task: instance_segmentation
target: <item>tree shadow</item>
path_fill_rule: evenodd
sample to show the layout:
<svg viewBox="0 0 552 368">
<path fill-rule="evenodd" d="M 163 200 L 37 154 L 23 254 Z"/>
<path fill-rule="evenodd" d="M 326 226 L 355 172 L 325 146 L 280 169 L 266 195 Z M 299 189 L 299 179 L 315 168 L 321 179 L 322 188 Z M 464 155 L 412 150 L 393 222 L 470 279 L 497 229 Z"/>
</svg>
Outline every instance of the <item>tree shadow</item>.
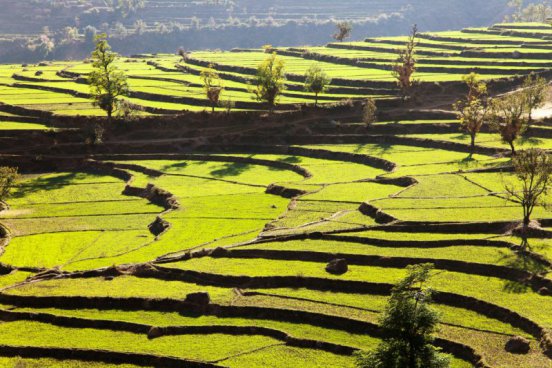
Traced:
<svg viewBox="0 0 552 368">
<path fill-rule="evenodd" d="M 25 182 L 16 186 L 13 191 L 11 195 L 12 198 L 22 198 L 30 194 L 35 193 L 39 191 L 49 191 L 59 189 L 72 184 L 74 180 L 85 176 L 85 174 L 73 172 L 74 173 L 68 173 L 61 175 L 57 175 L 53 177 L 39 177 Z"/>
<path fill-rule="evenodd" d="M 522 238 L 521 244 L 518 250 L 514 252 L 502 253 L 502 257 L 500 259 L 501 263 L 506 267 L 535 274 L 540 274 L 549 271 L 545 265 L 534 258 L 529 254 L 535 250 L 529 243 L 527 238 Z M 520 294 L 521 293 L 525 293 L 531 290 L 531 287 L 527 284 L 521 281 L 510 280 L 506 280 L 504 284 L 504 291 Z"/>
<path fill-rule="evenodd" d="M 289 156 L 287 157 L 278 159 L 277 161 L 292 164 L 297 164 L 303 161 L 302 160 L 300 157 L 294 156 Z"/>
<path fill-rule="evenodd" d="M 469 139 L 469 135 L 467 134 L 460 134 L 456 136 L 453 136 L 450 138 L 455 139 L 459 140 L 464 141 Z"/>
<path fill-rule="evenodd" d="M 296 165 L 302 162 L 302 158 L 295 156 L 287 156 L 289 157 L 280 158 L 275 161 L 285 163 L 287 164 Z M 272 171 L 285 171 L 286 169 L 279 167 L 272 166 L 268 166 L 268 169 Z"/>
<path fill-rule="evenodd" d="M 535 146 L 543 143 L 543 140 L 535 137 L 531 137 L 523 136 L 517 140 L 517 141 L 523 145 L 527 144 L 533 146 Z"/>
<path fill-rule="evenodd" d="M 185 161 L 179 162 L 163 166 L 160 171 L 164 171 L 172 169 L 179 169 L 187 167 L 189 165 L 188 162 Z"/>
<path fill-rule="evenodd" d="M 219 169 L 214 170 L 209 173 L 218 178 L 223 178 L 229 176 L 236 176 L 240 175 L 251 168 L 252 164 L 237 162 L 230 163 L 226 163 Z"/>
<path fill-rule="evenodd" d="M 366 152 L 364 153 L 371 155 L 382 155 L 386 153 L 392 149 L 394 145 L 387 143 L 374 143 L 376 144 L 371 144 L 369 145 L 374 146 L 374 151 Z M 357 144 L 356 149 L 355 147 L 354 153 L 361 153 L 366 148 L 367 144 L 364 144 L 360 143 L 362 144 Z"/>
</svg>

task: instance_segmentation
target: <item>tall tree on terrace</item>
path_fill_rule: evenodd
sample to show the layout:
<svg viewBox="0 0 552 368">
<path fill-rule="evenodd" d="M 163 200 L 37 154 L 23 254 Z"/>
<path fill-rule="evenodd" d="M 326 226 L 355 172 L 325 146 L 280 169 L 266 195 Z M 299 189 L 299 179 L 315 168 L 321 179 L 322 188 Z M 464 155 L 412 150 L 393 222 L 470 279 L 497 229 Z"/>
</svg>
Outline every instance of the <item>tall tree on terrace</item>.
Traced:
<svg viewBox="0 0 552 368">
<path fill-rule="evenodd" d="M 528 124 L 531 124 L 533 121 L 533 110 L 542 107 L 545 103 L 548 96 L 549 86 L 547 80 L 540 76 L 536 76 L 536 75 L 532 73 L 526 77 L 522 86 L 523 92 L 525 96 L 526 104 L 528 115 Z"/>
<path fill-rule="evenodd" d="M 468 90 L 466 97 L 456 102 L 453 106 L 454 110 L 456 111 L 461 124 L 462 129 L 471 136 L 470 156 L 474 155 L 476 136 L 481 129 L 488 115 L 487 92 L 487 86 L 485 82 L 479 80 L 479 76 L 475 73 L 470 73 L 461 79 L 466 83 Z"/>
<path fill-rule="evenodd" d="M 392 73 L 397 82 L 398 87 L 400 88 L 403 99 L 405 99 L 411 95 L 411 91 L 416 82 L 412 77 L 412 76 L 416 70 L 415 50 L 417 46 L 417 42 L 418 30 L 417 25 L 414 25 L 404 48 L 398 51 L 398 57 L 392 68 Z"/>
<path fill-rule="evenodd" d="M 531 149 L 519 152 L 512 160 L 515 172 L 515 175 L 518 180 L 518 184 L 508 184 L 504 187 L 510 198 L 514 199 L 520 203 L 523 209 L 523 224 L 526 228 L 530 223 L 532 214 L 536 206 L 541 205 L 546 205 L 545 199 L 550 190 L 552 169 L 552 160 L 546 152 L 540 149 Z"/>
<path fill-rule="evenodd" d="M 12 189 L 19 177 L 18 168 L 12 167 L 0 167 L 0 201 L 6 200 L 10 195 Z"/>
<path fill-rule="evenodd" d="M 510 146 L 512 157 L 516 154 L 514 142 L 526 131 L 528 125 L 527 108 L 526 99 L 523 92 L 515 92 L 491 100 L 488 119 L 490 125 L 493 130 L 500 134 L 502 140 Z"/>
<path fill-rule="evenodd" d="M 211 64 L 209 67 L 201 72 L 201 78 L 203 82 L 204 89 L 206 93 L 206 96 L 210 103 L 212 108 L 212 112 L 214 112 L 216 107 L 219 103 L 222 93 L 224 89 L 222 81 L 220 77 Z"/>
<path fill-rule="evenodd" d="M 336 24 L 337 29 L 336 33 L 332 36 L 336 41 L 342 42 L 346 39 L 350 37 L 352 32 L 353 26 L 352 28 L 352 23 L 347 21 L 341 21 Z"/>
<path fill-rule="evenodd" d="M 426 287 L 433 265 L 429 264 L 408 266 L 408 274 L 405 279 L 394 286 L 391 296 L 380 323 L 384 338 L 375 351 L 362 353 L 357 356 L 357 368 L 444 368 L 449 367 L 449 359 L 441 354 L 432 344 L 439 320 L 438 313 L 431 308 L 432 289 Z"/>
<path fill-rule="evenodd" d="M 283 60 L 277 57 L 276 53 L 274 53 L 260 64 L 257 70 L 255 81 L 255 87 L 253 91 L 256 100 L 267 103 L 271 112 L 273 111 L 277 100 L 279 96 L 285 89 L 285 64 Z"/>
<path fill-rule="evenodd" d="M 315 97 L 315 108 L 318 104 L 318 98 L 319 94 L 327 91 L 328 86 L 331 82 L 331 80 L 318 64 L 313 64 L 307 71 L 305 75 L 305 91 L 314 93 Z"/>
<path fill-rule="evenodd" d="M 111 51 L 111 47 L 108 43 L 106 34 L 101 34 L 96 37 L 96 45 L 95 49 L 92 53 L 92 62 L 93 70 L 90 74 L 89 79 L 94 105 L 99 107 L 106 112 L 110 121 L 113 113 L 117 108 L 121 96 L 128 96 L 129 90 L 126 76 L 113 64 L 118 55 Z"/>
</svg>

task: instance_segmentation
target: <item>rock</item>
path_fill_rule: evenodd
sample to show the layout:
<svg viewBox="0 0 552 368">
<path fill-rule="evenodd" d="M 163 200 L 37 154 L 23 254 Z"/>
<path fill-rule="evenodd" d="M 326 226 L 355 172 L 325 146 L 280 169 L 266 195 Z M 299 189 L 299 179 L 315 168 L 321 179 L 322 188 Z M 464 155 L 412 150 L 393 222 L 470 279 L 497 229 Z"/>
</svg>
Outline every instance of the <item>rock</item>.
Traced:
<svg viewBox="0 0 552 368">
<path fill-rule="evenodd" d="M 318 240 L 323 238 L 323 233 L 321 232 L 313 232 L 309 234 L 309 238 L 311 239 Z"/>
<path fill-rule="evenodd" d="M 210 296 L 208 292 L 198 292 L 194 293 L 191 293 L 186 296 L 185 302 L 201 306 L 205 306 L 209 304 L 210 304 Z"/>
<path fill-rule="evenodd" d="M 335 259 L 333 260 L 327 264 L 326 268 L 325 268 L 328 273 L 336 275 L 340 275 L 345 274 L 348 270 L 348 265 L 346 260 L 344 259 Z"/>
<path fill-rule="evenodd" d="M 222 247 L 218 247 L 211 251 L 210 256 L 213 257 L 225 257 L 228 255 L 229 251 L 228 249 Z"/>
<path fill-rule="evenodd" d="M 519 336 L 514 336 L 506 343 L 505 348 L 506 351 L 515 354 L 527 354 L 530 350 L 530 344 L 529 340 Z"/>
<path fill-rule="evenodd" d="M 148 339 L 154 339 L 162 336 L 163 334 L 163 330 L 159 327 L 151 327 L 147 335 Z"/>
<path fill-rule="evenodd" d="M 538 290 L 538 294 L 544 296 L 550 296 L 552 295 L 552 291 L 548 288 L 547 287 L 543 287 Z"/>
<path fill-rule="evenodd" d="M 148 226 L 148 227 L 150 231 L 153 235 L 158 236 L 162 234 L 170 228 L 170 224 L 166 221 L 161 218 L 162 217 L 157 217 L 155 221 Z"/>
</svg>

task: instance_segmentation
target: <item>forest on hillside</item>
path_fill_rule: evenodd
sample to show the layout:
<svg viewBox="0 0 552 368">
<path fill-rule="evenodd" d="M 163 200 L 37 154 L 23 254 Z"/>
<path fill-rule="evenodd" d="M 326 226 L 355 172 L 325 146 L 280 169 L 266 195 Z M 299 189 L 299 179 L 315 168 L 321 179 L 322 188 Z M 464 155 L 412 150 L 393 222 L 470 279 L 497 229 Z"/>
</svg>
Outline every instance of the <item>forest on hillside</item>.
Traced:
<svg viewBox="0 0 552 368">
<path fill-rule="evenodd" d="M 352 39 L 360 39 L 367 36 L 390 36 L 404 34 L 415 21 L 423 31 L 434 31 L 473 26 L 485 26 L 501 20 L 511 12 L 506 0 L 474 1 L 401 0 L 375 1 L 345 0 L 337 2 L 328 0 L 308 0 L 300 2 L 288 0 L 192 0 L 176 1 L 154 0 L 24 0 L 18 1 L 0 0 L 0 6 L 6 11 L 0 12 L 0 62 L 30 62 L 46 59 L 83 58 L 90 52 L 93 36 L 101 31 L 109 34 L 113 44 L 123 55 L 150 52 L 174 52 L 180 47 L 188 50 L 201 49 L 229 49 L 237 47 L 259 47 L 265 44 L 288 45 L 324 44 L 330 41 L 337 21 L 346 19 L 353 23 Z"/>
</svg>

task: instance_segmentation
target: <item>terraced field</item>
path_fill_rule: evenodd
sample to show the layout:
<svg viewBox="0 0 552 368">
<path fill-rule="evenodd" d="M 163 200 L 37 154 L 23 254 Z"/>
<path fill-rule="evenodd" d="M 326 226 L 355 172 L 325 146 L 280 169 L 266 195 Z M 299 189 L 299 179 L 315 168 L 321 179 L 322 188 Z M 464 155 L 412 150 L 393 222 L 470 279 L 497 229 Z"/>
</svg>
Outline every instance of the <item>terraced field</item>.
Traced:
<svg viewBox="0 0 552 368">
<path fill-rule="evenodd" d="M 522 217 L 521 207 L 504 196 L 503 183 L 512 179 L 508 149 L 485 129 L 478 138 L 476 155 L 469 156 L 469 139 L 460 133 L 459 124 L 450 113 L 434 112 L 423 118 L 398 114 L 367 128 L 356 115 L 341 122 L 301 119 L 282 129 L 281 123 L 244 127 L 241 136 L 206 136 L 209 125 L 182 139 L 172 132 L 171 146 L 154 139 L 113 140 L 90 152 L 77 143 L 22 148 L 3 153 L 0 161 L 19 165 L 23 177 L 0 217 L 2 248 L 0 274 L 0 365 L 23 367 L 355 367 L 354 352 L 375 347 L 382 338 L 378 323 L 393 284 L 405 276 L 407 265 L 432 262 L 436 267 L 431 282 L 436 307 L 443 315 L 435 344 L 451 357 L 452 367 L 552 367 L 551 239 L 529 239 L 530 252 L 522 256 L 518 251 L 521 241 L 509 231 Z M 56 63 L 47 67 L 3 66 L 4 102 L 11 101 L 5 124 L 19 128 L 47 129 L 48 114 L 35 113 L 40 110 L 63 114 L 96 114 L 86 99 L 61 90 L 87 93 L 79 78 L 90 70 L 87 63 Z M 180 70 L 200 70 L 193 62 L 182 63 L 170 55 L 120 64 L 130 71 L 134 102 L 149 104 L 145 94 L 190 97 L 198 76 Z M 224 53 L 193 53 L 191 59 L 217 63 L 239 98 L 247 71 L 224 71 L 225 66 L 251 67 L 265 55 L 249 51 L 232 54 L 242 59 L 228 59 Z M 335 68 L 334 95 L 369 88 L 385 81 L 371 77 L 368 71 L 381 69 L 327 62 Z M 462 37 L 479 42 L 517 41 L 522 35 L 532 51 L 548 42 L 529 35 L 495 34 L 495 28 L 437 35 L 453 45 Z M 506 76 L 534 67 L 533 60 L 442 55 L 430 62 L 448 69 L 445 61 L 472 62 L 500 70 L 499 62 L 521 65 L 504 67 Z M 518 147 L 552 147 L 551 122 L 536 121 Z M 523 336 L 532 342 L 527 355 L 508 354 L 503 347 L 512 336 Z M 339 277 L 325 272 L 326 263 L 337 258 L 347 259 L 349 271 Z M 310 61 L 302 57 L 286 55 L 290 72 L 299 77 Z M 419 74 L 428 81 L 457 79 L 461 75 L 445 71 Z M 552 212 L 541 206 L 534 213 L 544 228 L 552 228 Z M 312 49 L 321 53 L 325 50 L 381 54 L 344 45 Z M 208 292 L 209 304 L 192 299 L 197 292 Z M 184 108 L 201 106 L 181 101 L 165 103 Z M 33 132 L 25 131 L 12 138 L 32 140 Z M 48 82 L 33 80 L 41 67 Z M 395 38 L 365 43 L 392 44 Z M 16 83 L 12 73 L 22 76 L 26 81 Z M 288 95 L 289 102 L 308 98 Z M 1 139 L 10 140 L 11 127 Z M 338 68 L 349 68 L 350 77 Z M 360 86 L 345 85 L 347 79 Z M 201 145 L 192 140 L 202 136 Z"/>
<path fill-rule="evenodd" d="M 497 80 L 526 74 L 532 71 L 548 72 L 552 65 L 549 59 L 552 51 L 552 26 L 531 23 L 518 25 L 501 24 L 485 29 L 467 29 L 455 32 L 422 33 L 418 47 L 418 71 L 414 76 L 427 86 L 439 83 L 441 89 L 459 81 L 462 75 L 476 70 L 484 78 Z M 231 52 L 191 52 L 185 62 L 173 55 L 147 55 L 119 59 L 119 66 L 128 76 L 131 89 L 129 101 L 143 108 L 142 114 L 172 114 L 184 111 L 203 111 L 210 106 L 205 96 L 199 75 L 205 66 L 212 64 L 224 80 L 225 91 L 221 100 L 234 102 L 236 110 L 263 110 L 265 106 L 253 100 L 250 85 L 256 68 L 267 56 L 263 50 L 235 50 Z M 323 47 L 295 47 L 274 49 L 286 61 L 287 89 L 279 101 L 280 109 L 291 109 L 292 105 L 314 103 L 314 96 L 303 91 L 304 74 L 312 64 L 318 62 L 332 79 L 331 88 L 319 98 L 325 103 L 333 103 L 345 99 L 361 99 L 369 96 L 382 100 L 394 99 L 397 93 L 396 86 L 390 71 L 398 50 L 405 41 L 405 37 L 387 37 L 355 42 L 331 43 Z M 36 65 L 0 65 L 0 121 L 2 129 L 39 129 L 55 115 L 102 115 L 102 111 L 91 105 L 87 76 L 92 66 L 85 62 L 55 62 Z"/>
</svg>

